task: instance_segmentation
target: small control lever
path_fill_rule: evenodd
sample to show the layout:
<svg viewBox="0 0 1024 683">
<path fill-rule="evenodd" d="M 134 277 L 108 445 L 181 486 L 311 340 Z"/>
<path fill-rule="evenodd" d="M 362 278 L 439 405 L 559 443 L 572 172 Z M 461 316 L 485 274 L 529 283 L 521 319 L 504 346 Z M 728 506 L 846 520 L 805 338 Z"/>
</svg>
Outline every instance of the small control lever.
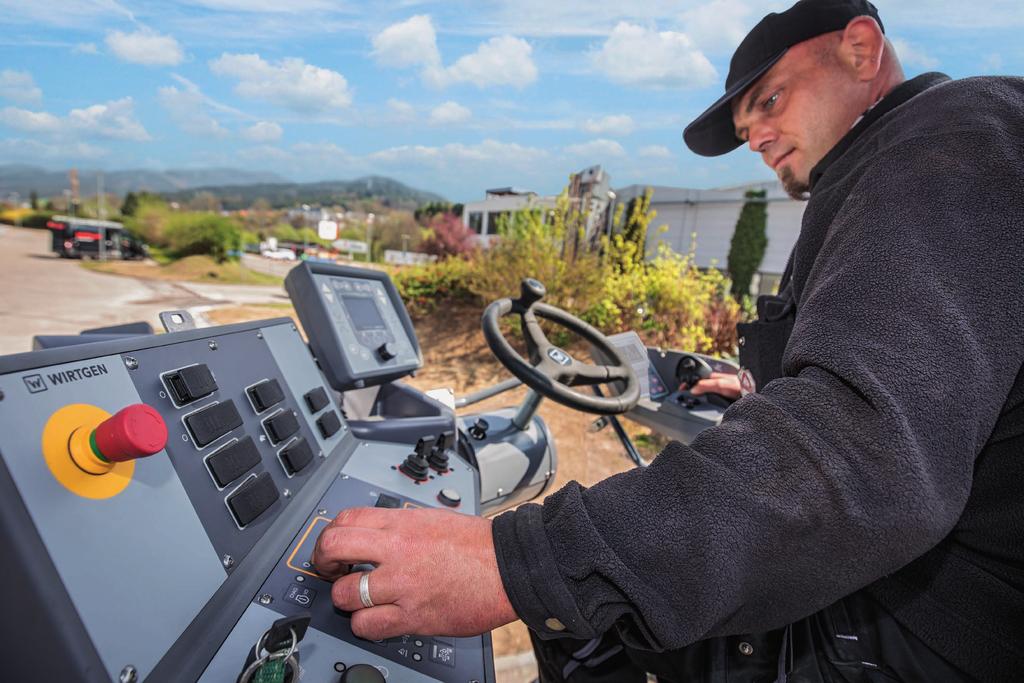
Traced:
<svg viewBox="0 0 1024 683">
<path fill-rule="evenodd" d="M 449 463 L 450 457 L 447 451 L 452 447 L 454 440 L 454 432 L 448 431 L 440 433 L 436 440 L 428 458 L 428 463 L 430 467 L 439 473 L 446 473 L 449 469 Z"/>
<path fill-rule="evenodd" d="M 434 440 L 429 438 L 421 438 L 417 442 L 413 453 L 410 453 L 399 467 L 400 471 L 417 481 L 424 481 L 428 480 L 429 465 L 426 454 L 430 453 Z"/>
<path fill-rule="evenodd" d="M 468 430 L 470 436 L 476 440 L 484 440 L 487 435 L 487 431 L 490 425 L 487 421 L 482 418 L 478 418 L 474 424 Z"/>
</svg>

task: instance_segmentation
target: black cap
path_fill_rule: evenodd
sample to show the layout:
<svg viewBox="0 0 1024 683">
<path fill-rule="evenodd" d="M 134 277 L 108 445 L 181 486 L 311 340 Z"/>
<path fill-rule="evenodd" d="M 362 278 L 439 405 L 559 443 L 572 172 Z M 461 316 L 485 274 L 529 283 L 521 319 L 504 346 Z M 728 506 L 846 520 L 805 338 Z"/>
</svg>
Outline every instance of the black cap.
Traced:
<svg viewBox="0 0 1024 683">
<path fill-rule="evenodd" d="M 725 86 L 725 95 L 691 123 L 684 131 L 684 140 L 691 151 L 704 156 L 716 156 L 728 153 L 743 144 L 735 135 L 730 103 L 784 56 L 790 47 L 823 34 L 844 29 L 851 20 L 859 16 L 871 16 L 885 31 L 874 5 L 866 0 L 800 0 L 785 12 L 768 14 L 746 36 L 733 55 Z"/>
</svg>

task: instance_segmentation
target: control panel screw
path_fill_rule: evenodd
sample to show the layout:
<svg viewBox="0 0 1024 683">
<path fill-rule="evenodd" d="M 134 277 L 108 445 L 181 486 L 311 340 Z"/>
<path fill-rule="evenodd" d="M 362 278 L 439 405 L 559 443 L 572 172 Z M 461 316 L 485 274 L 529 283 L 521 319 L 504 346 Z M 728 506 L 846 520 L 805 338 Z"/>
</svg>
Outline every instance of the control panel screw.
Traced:
<svg viewBox="0 0 1024 683">
<path fill-rule="evenodd" d="M 208 348 L 209 347 L 211 351 L 215 351 L 218 349 L 218 345 L 216 341 L 211 340 L 208 344 Z"/>
<path fill-rule="evenodd" d="M 747 642 L 741 642 L 739 645 L 739 652 L 745 656 L 749 656 L 753 654 L 754 650 L 753 646 Z"/>
<path fill-rule="evenodd" d="M 291 327 L 291 328 L 293 331 L 297 331 L 297 329 L 296 325 L 293 324 Z"/>
<path fill-rule="evenodd" d="M 349 475 L 345 474 L 341 475 L 341 477 L 342 480 L 347 480 L 349 479 Z"/>
<path fill-rule="evenodd" d="M 226 568 L 231 568 L 234 564 L 234 560 L 231 555 L 225 554 L 222 558 L 222 565 Z"/>
<path fill-rule="evenodd" d="M 124 360 L 126 367 L 130 370 L 135 370 L 140 366 L 136 358 L 130 356 L 126 356 Z"/>
<path fill-rule="evenodd" d="M 322 508 L 317 511 L 318 516 L 325 516 L 329 513 L 326 509 Z"/>
<path fill-rule="evenodd" d="M 286 488 L 282 490 L 282 494 L 284 498 L 290 498 L 292 494 L 290 490 L 291 489 Z"/>
<path fill-rule="evenodd" d="M 121 671 L 119 677 L 119 683 L 136 683 L 138 679 L 137 669 L 131 665 L 126 665 Z"/>
<path fill-rule="evenodd" d="M 257 335 L 256 335 L 258 339 L 263 339 L 264 337 L 263 333 L 261 332 L 257 332 Z"/>
<path fill-rule="evenodd" d="M 258 600 L 261 605 L 270 605 L 273 601 L 273 597 L 269 594 L 265 593 L 260 596 Z"/>
</svg>

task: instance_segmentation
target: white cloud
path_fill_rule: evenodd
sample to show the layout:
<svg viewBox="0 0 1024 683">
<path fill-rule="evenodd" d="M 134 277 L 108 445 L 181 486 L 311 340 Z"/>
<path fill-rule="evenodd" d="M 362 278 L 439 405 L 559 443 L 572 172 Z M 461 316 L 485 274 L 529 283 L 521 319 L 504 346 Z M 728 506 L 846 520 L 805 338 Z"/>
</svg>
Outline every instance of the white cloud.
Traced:
<svg viewBox="0 0 1024 683">
<path fill-rule="evenodd" d="M 596 119 L 588 119 L 581 126 L 584 131 L 595 135 L 610 134 L 629 135 L 634 129 L 634 121 L 629 115 L 609 115 L 604 117 Z"/>
<path fill-rule="evenodd" d="M 379 151 L 369 155 L 368 159 L 375 162 L 402 167 L 408 164 L 416 164 L 438 168 L 461 168 L 468 164 L 484 167 L 490 170 L 494 164 L 500 164 L 505 167 L 512 166 L 530 167 L 548 157 L 547 150 L 488 139 L 478 144 L 472 145 L 453 143 L 438 147 L 418 145 L 412 146 L 399 146 Z"/>
<path fill-rule="evenodd" d="M 225 53 L 210 62 L 210 68 L 216 74 L 237 79 L 236 93 L 244 97 L 263 100 L 305 113 L 319 112 L 347 108 L 351 103 L 352 96 L 346 78 L 338 72 L 308 64 L 300 58 L 286 58 L 275 63 L 264 60 L 258 54 L 233 54 Z"/>
<path fill-rule="evenodd" d="M 109 154 L 109 150 L 85 142 L 50 144 L 31 139 L 15 138 L 0 140 L 0 155 L 7 159 L 23 159 L 27 161 L 33 161 L 43 158 L 62 160 L 74 159 L 91 160 L 101 158 Z"/>
<path fill-rule="evenodd" d="M 390 120 L 395 123 L 409 123 L 415 120 L 416 116 L 415 108 L 407 102 L 393 98 L 387 100 L 387 107 L 390 114 Z"/>
<path fill-rule="evenodd" d="M 712 52 L 731 54 L 756 22 L 751 15 L 753 10 L 745 0 L 712 0 L 684 12 L 680 17 L 679 26 L 686 35 L 699 47 Z"/>
<path fill-rule="evenodd" d="M 274 122 L 260 121 L 244 129 L 242 132 L 243 137 L 256 142 L 271 142 L 279 140 L 283 134 L 283 130 L 281 126 Z"/>
<path fill-rule="evenodd" d="M 99 52 L 95 43 L 88 42 L 86 43 L 78 43 L 72 48 L 72 52 L 76 54 L 88 54 L 95 55 Z"/>
<path fill-rule="evenodd" d="M 917 68 L 928 69 L 933 69 L 939 66 L 938 60 L 933 57 L 916 45 L 901 39 L 893 39 L 891 40 L 897 56 L 903 65 Z"/>
<path fill-rule="evenodd" d="M 47 112 L 36 112 L 10 107 L 0 110 L 0 123 L 21 131 L 64 138 L 67 142 L 73 142 L 76 137 L 80 136 L 127 140 L 139 142 L 151 139 L 148 133 L 134 115 L 134 102 L 130 96 L 122 99 L 73 110 L 64 118 Z"/>
<path fill-rule="evenodd" d="M 437 48 L 436 33 L 430 17 L 426 15 L 416 15 L 405 21 L 389 26 L 372 38 L 374 58 L 382 65 L 400 68 L 421 65 L 440 65 L 440 55 Z"/>
<path fill-rule="evenodd" d="M 61 132 L 62 126 L 60 118 L 47 112 L 35 112 L 13 107 L 6 107 L 0 111 L 0 124 L 25 132 L 48 134 L 55 134 Z"/>
<path fill-rule="evenodd" d="M 284 13 L 295 14 L 331 9 L 334 5 L 326 0 L 291 0 L 284 2 L 277 0 L 191 0 L 191 3 L 215 10 L 238 12 L 280 14 Z"/>
<path fill-rule="evenodd" d="M 481 88 L 506 85 L 518 88 L 524 87 L 537 80 L 538 71 L 532 59 L 532 46 L 523 39 L 510 36 L 499 36 L 482 43 L 475 52 L 461 57 L 449 67 L 428 67 L 424 74 L 429 83 L 442 87 L 452 84 L 466 82 Z"/>
<path fill-rule="evenodd" d="M 157 33 L 147 28 L 133 33 L 124 33 L 120 31 L 114 31 L 107 34 L 106 39 L 106 44 L 117 57 L 123 61 L 150 66 L 173 66 L 182 62 L 184 58 L 183 50 L 180 45 L 173 37 Z"/>
<path fill-rule="evenodd" d="M 134 115 L 134 101 L 130 96 L 120 99 L 84 108 L 71 110 L 67 118 L 69 124 L 73 129 L 89 135 L 106 138 L 136 141 L 146 141 L 151 139 L 148 133 Z"/>
<path fill-rule="evenodd" d="M 158 91 L 158 101 L 171 119 L 182 131 L 194 135 L 220 137 L 226 136 L 228 132 L 218 121 L 204 110 L 205 99 L 199 89 L 191 83 L 182 90 L 172 86 L 161 87 Z"/>
<path fill-rule="evenodd" d="M 622 145 L 615 141 L 603 138 L 577 144 L 569 145 L 564 148 L 564 152 L 571 157 L 583 158 L 589 161 L 592 160 L 596 163 L 600 163 L 603 159 L 611 157 L 612 158 L 624 157 L 626 152 Z"/>
<path fill-rule="evenodd" d="M 620 84 L 654 88 L 673 88 L 704 87 L 717 81 L 717 72 L 705 55 L 697 48 L 686 34 L 668 31 L 661 32 L 620 21 L 613 30 L 602 47 L 591 55 L 594 66 L 611 80 Z"/>
<path fill-rule="evenodd" d="M 638 152 L 639 157 L 651 158 L 672 158 L 672 153 L 667 147 L 659 145 L 643 146 Z"/>
<path fill-rule="evenodd" d="M 472 114 L 471 110 L 453 101 L 446 101 L 432 110 L 429 119 L 430 123 L 434 125 L 442 125 L 463 123 L 471 118 Z"/>
<path fill-rule="evenodd" d="M 6 99 L 25 104 L 36 103 L 42 101 L 42 91 L 34 82 L 32 75 L 26 71 L 18 71 L 5 69 L 0 72 L 0 98 Z"/>
</svg>

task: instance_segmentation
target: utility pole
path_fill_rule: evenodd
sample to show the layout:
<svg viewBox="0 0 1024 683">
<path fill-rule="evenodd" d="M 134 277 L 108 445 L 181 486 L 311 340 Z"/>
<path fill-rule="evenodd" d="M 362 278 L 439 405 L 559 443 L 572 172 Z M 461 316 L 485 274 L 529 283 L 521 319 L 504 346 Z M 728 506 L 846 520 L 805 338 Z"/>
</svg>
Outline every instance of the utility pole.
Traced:
<svg viewBox="0 0 1024 683">
<path fill-rule="evenodd" d="M 104 176 L 102 172 L 98 172 L 97 177 L 97 197 L 99 218 L 105 221 L 106 217 L 104 184 Z"/>
</svg>

